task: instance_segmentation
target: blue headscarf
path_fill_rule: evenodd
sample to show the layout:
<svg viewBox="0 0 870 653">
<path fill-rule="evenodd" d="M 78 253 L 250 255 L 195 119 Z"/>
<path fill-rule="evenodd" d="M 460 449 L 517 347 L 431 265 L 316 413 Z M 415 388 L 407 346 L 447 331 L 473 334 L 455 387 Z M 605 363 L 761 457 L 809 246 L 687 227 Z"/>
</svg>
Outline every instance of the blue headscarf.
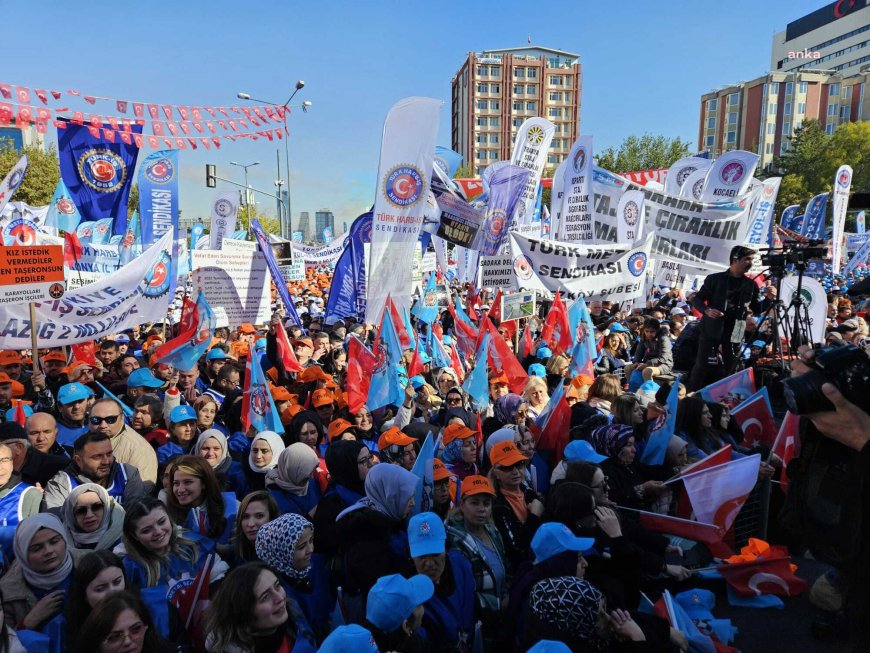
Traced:
<svg viewBox="0 0 870 653">
<path fill-rule="evenodd" d="M 368 473 L 365 482 L 366 497 L 344 510 L 337 516 L 336 521 L 340 520 L 349 513 L 362 508 L 370 508 L 398 521 L 404 519 L 409 500 L 415 496 L 419 477 L 397 465 L 386 463 L 376 464 Z"/>
<path fill-rule="evenodd" d="M 519 408 L 525 401 L 521 396 L 511 393 L 498 398 L 495 402 L 493 408 L 495 418 L 503 425 L 516 424 L 516 413 Z"/>
</svg>

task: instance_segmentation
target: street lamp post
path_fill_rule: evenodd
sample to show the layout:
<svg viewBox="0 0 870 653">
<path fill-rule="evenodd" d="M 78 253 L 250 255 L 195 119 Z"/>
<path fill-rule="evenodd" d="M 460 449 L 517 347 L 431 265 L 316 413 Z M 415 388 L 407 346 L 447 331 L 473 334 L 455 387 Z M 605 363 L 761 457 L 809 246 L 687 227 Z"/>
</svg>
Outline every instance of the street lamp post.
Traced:
<svg viewBox="0 0 870 653">
<path fill-rule="evenodd" d="M 287 176 L 286 199 L 282 203 L 284 207 L 284 215 L 280 217 L 281 236 L 288 240 L 292 240 L 292 214 L 290 202 L 291 192 L 289 158 L 289 132 L 287 128 L 287 117 L 290 103 L 298 91 L 306 85 L 302 79 L 296 82 L 293 91 L 285 103 L 280 103 L 254 98 L 247 93 L 241 92 L 237 93 L 237 98 L 281 108 L 284 110 L 282 115 L 284 120 L 285 134 L 284 142 L 285 146 L 285 165 Z M 312 102 L 306 101 L 301 104 L 302 112 L 307 112 L 308 108 L 312 106 Z M 279 197 L 281 190 L 279 182 Z"/>
<path fill-rule="evenodd" d="M 250 225 L 251 220 L 250 201 L 251 192 L 248 182 L 248 168 L 256 166 L 260 164 L 259 160 L 249 164 L 241 164 L 231 160 L 230 164 L 244 169 L 245 187 L 245 205 L 248 210 L 248 224 Z"/>
</svg>

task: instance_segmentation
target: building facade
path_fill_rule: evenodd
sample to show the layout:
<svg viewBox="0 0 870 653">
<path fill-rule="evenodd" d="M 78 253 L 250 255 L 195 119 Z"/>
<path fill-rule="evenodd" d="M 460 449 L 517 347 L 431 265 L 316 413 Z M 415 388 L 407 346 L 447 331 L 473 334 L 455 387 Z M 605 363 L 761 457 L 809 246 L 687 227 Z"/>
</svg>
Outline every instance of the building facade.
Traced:
<svg viewBox="0 0 870 653">
<path fill-rule="evenodd" d="M 580 115 L 582 88 L 582 72 L 578 54 L 530 45 L 526 47 L 470 52 L 451 81 L 451 147 L 463 156 L 464 164 L 479 175 L 485 167 L 499 160 L 509 160 L 518 127 L 528 118 L 538 116 L 546 118 L 556 126 L 548 157 L 548 165 L 555 167 L 565 158 L 580 132 Z"/>
<path fill-rule="evenodd" d="M 35 147 L 45 152 L 45 135 L 38 132 L 34 123 L 30 123 L 21 127 L 15 125 L 11 125 L 0 127 L 0 147 L 5 147 L 10 146 L 17 151 L 21 151 L 24 147 Z"/>
<path fill-rule="evenodd" d="M 728 150 L 739 149 L 755 152 L 761 157 L 759 164 L 762 169 L 768 167 L 776 157 L 786 152 L 795 129 L 805 120 L 814 119 L 831 135 L 839 124 L 861 120 L 870 120 L 870 98 L 865 101 L 870 72 L 845 76 L 831 71 L 816 71 L 799 69 L 789 72 L 772 72 L 753 80 L 721 88 L 701 96 L 698 149 L 710 151 L 714 156 Z"/>
<path fill-rule="evenodd" d="M 786 29 L 773 35 L 770 71 L 789 72 L 800 69 L 809 71 L 820 70 L 830 71 L 845 77 L 866 71 L 870 63 L 870 0 L 837 0 L 788 24 Z"/>
<path fill-rule="evenodd" d="M 323 229 L 328 226 L 335 234 L 334 221 L 334 215 L 329 209 L 325 208 L 315 211 L 315 232 L 312 236 L 312 240 L 318 240 L 322 238 Z"/>
<path fill-rule="evenodd" d="M 309 212 L 305 211 L 300 212 L 300 218 L 298 223 L 296 226 L 296 231 L 301 231 L 303 241 L 307 241 L 311 240 L 310 221 Z"/>
</svg>

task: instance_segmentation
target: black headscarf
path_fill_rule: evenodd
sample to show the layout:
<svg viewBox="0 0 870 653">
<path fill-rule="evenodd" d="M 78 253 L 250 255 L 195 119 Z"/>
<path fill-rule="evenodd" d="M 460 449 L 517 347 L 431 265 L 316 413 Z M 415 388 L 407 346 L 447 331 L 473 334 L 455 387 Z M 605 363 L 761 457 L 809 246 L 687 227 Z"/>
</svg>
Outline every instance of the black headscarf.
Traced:
<svg viewBox="0 0 870 653">
<path fill-rule="evenodd" d="M 316 412 L 311 410 L 305 410 L 294 416 L 284 436 L 284 441 L 287 446 L 300 441 L 300 435 L 302 427 L 309 422 L 313 423 L 317 429 L 318 435 L 317 446 L 322 442 L 324 432 L 322 422 Z"/>
<path fill-rule="evenodd" d="M 338 440 L 329 445 L 325 454 L 325 461 L 330 473 L 330 486 L 341 485 L 361 495 L 365 494 L 364 482 L 359 479 L 359 469 L 357 461 L 360 453 L 367 446 L 361 442 L 354 440 Z"/>
<path fill-rule="evenodd" d="M 445 411 L 442 426 L 446 426 L 452 418 L 458 417 L 462 420 L 465 426 L 473 429 L 471 416 L 468 411 L 460 407 L 453 407 Z"/>
</svg>

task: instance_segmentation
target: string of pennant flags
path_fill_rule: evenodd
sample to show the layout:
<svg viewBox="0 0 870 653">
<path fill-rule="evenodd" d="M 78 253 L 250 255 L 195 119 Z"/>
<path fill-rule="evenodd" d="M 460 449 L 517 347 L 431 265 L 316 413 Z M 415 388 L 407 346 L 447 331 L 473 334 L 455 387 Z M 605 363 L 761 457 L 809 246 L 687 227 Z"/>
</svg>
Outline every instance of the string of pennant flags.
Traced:
<svg viewBox="0 0 870 653">
<path fill-rule="evenodd" d="M 271 141 L 289 136 L 286 124 L 286 109 L 282 107 L 243 107 L 183 106 L 122 100 L 101 96 L 86 95 L 74 90 L 65 91 L 67 95 L 84 99 L 88 104 L 95 105 L 98 100 L 114 103 L 118 115 L 105 115 L 70 109 L 66 106 L 48 106 L 60 102 L 65 92 L 30 88 L 0 82 L 0 127 L 14 122 L 20 128 L 34 123 L 38 133 L 45 134 L 50 124 L 61 130 L 68 124 L 86 125 L 94 137 L 102 136 L 111 142 L 119 141 L 142 148 L 197 149 L 198 145 L 220 148 L 222 140 L 231 141 L 242 139 L 258 140 L 264 138 Z M 34 96 L 46 106 L 31 105 Z M 149 126 L 151 134 L 141 133 Z M 176 113 L 182 120 L 173 120 Z M 271 127 L 277 123 L 282 127 Z"/>
</svg>

